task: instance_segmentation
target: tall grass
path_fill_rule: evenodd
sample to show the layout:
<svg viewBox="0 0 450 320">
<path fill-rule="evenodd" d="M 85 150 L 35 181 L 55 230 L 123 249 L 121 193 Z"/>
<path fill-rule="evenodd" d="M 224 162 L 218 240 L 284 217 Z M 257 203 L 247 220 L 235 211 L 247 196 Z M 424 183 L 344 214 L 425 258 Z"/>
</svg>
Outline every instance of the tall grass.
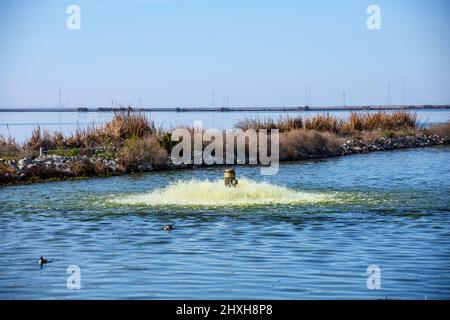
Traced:
<svg viewBox="0 0 450 320">
<path fill-rule="evenodd" d="M 161 135 L 162 131 L 155 128 L 154 122 L 149 120 L 143 113 L 134 113 L 129 109 L 124 109 L 114 113 L 114 117 L 103 125 L 98 125 L 94 124 L 87 126 L 83 126 L 78 125 L 74 132 L 65 137 L 60 131 L 53 132 L 43 129 L 39 126 L 33 129 L 31 136 L 20 146 L 14 138 L 0 136 L 0 157 L 15 158 L 38 154 L 41 147 L 45 150 L 54 150 L 77 149 L 81 150 L 81 154 L 85 154 L 89 150 L 101 149 L 108 150 L 120 150 L 125 148 L 124 144 L 131 139 L 142 139 L 148 141 L 148 136 L 155 136 L 157 140 Z M 160 147 L 151 149 L 157 154 L 161 153 Z"/>
<path fill-rule="evenodd" d="M 253 129 L 257 130 L 262 129 L 269 129 L 267 130 L 275 129 L 279 129 L 280 132 L 288 131 L 303 128 L 303 119 L 299 116 L 291 117 L 290 115 L 285 117 L 281 117 L 276 120 L 270 117 L 266 118 L 247 118 L 237 121 L 234 127 L 238 129 L 241 129 L 245 131 L 248 129 Z"/>
<path fill-rule="evenodd" d="M 308 130 L 314 130 L 322 132 L 328 132 L 339 133 L 341 130 L 343 120 L 329 114 L 325 115 L 317 115 L 311 118 L 306 119 L 304 128 Z"/>
<path fill-rule="evenodd" d="M 131 138 L 126 140 L 123 147 L 120 151 L 118 155 L 120 165 L 127 171 L 135 169 L 139 162 L 147 162 L 158 165 L 164 163 L 167 159 L 167 152 L 161 145 L 159 140 L 156 136 L 151 134 L 148 134 L 141 138 L 134 136 Z"/>
<path fill-rule="evenodd" d="M 2 135 L 0 135 L 0 157 L 11 157 L 17 154 L 21 151 L 21 147 L 14 138 L 10 136 L 6 137 Z"/>
<path fill-rule="evenodd" d="M 315 130 L 321 132 L 329 132 L 339 134 L 350 134 L 356 131 L 391 130 L 410 129 L 414 130 L 419 127 L 416 114 L 411 113 L 404 111 L 398 111 L 390 113 L 386 112 L 368 113 L 351 113 L 349 118 L 344 120 L 330 114 L 319 115 L 303 120 L 300 116 L 280 118 L 278 121 L 271 118 L 249 118 L 236 122 L 235 127 L 243 130 L 252 129 L 278 129 L 283 132 L 299 129 Z"/>
<path fill-rule="evenodd" d="M 34 129 L 33 129 L 31 137 L 26 141 L 25 145 L 26 149 L 33 150 L 37 150 L 41 147 L 48 149 L 52 148 L 54 147 L 52 141 L 52 136 L 50 132 L 46 130 L 41 130 L 40 126 L 38 126 Z"/>
<path fill-rule="evenodd" d="M 446 141 L 450 141 L 450 121 L 445 122 L 447 123 L 440 124 L 436 124 L 429 127 L 426 131 L 426 132 L 437 135 L 442 138 L 446 140 Z"/>
<path fill-rule="evenodd" d="M 93 125 L 84 127 L 78 126 L 72 134 L 65 138 L 62 133 L 57 131 L 52 133 L 46 130 L 42 130 L 39 126 L 34 129 L 30 138 L 25 143 L 24 147 L 33 150 L 37 150 L 41 147 L 45 149 L 68 148 L 91 148 L 104 146 L 106 144 L 122 145 L 124 141 L 132 137 L 142 138 L 144 135 L 157 133 L 153 121 L 149 121 L 146 116 L 140 113 L 133 113 L 130 110 L 115 112 L 113 119 L 102 126 Z"/>
<path fill-rule="evenodd" d="M 149 121 L 146 116 L 140 113 L 133 113 L 129 111 L 123 112 L 116 112 L 113 119 L 104 126 L 101 130 L 103 135 L 115 141 L 123 141 L 132 137 L 142 137 L 149 134 L 154 134 L 156 131 L 153 121 Z"/>
<path fill-rule="evenodd" d="M 340 151 L 340 146 L 345 140 L 345 139 L 329 132 L 321 132 L 314 130 L 297 129 L 286 132 L 280 133 L 280 160 L 295 160 L 314 157 L 327 153 L 328 154 L 336 154 Z"/>
<path fill-rule="evenodd" d="M 108 159 L 117 159 L 124 170 L 132 170 L 141 162 L 148 162 L 159 165 L 167 160 L 168 154 L 176 142 L 171 141 L 171 132 L 160 129 L 156 129 L 154 123 L 143 114 L 123 110 L 115 113 L 113 118 L 103 125 L 78 126 L 72 134 L 65 136 L 60 132 L 50 132 L 46 130 L 42 130 L 39 126 L 34 129 L 31 136 L 23 145 L 19 145 L 12 137 L 6 138 L 0 135 L 0 157 L 22 157 L 36 154 L 40 147 L 49 150 L 57 150 L 56 154 L 71 155 L 67 150 L 72 151 L 74 155 L 93 154 L 88 151 L 94 149 L 95 154 Z M 341 119 L 330 114 L 318 115 L 304 119 L 300 115 L 281 117 L 277 119 L 270 118 L 246 118 L 237 122 L 234 127 L 242 130 L 253 129 L 280 129 L 280 150 L 281 160 L 304 158 L 325 152 L 332 154 L 338 152 L 344 137 L 351 137 L 355 139 L 365 140 L 376 139 L 384 135 L 414 135 L 419 126 L 416 115 L 403 111 L 395 112 L 351 113 L 348 119 Z M 435 126 L 427 131 L 450 139 L 450 124 Z M 92 169 L 88 163 L 72 165 L 75 172 L 103 172 L 102 168 Z M 203 149 L 210 141 L 203 140 Z M 195 128 L 185 127 L 192 133 Z"/>
<path fill-rule="evenodd" d="M 418 123 L 416 114 L 403 111 L 399 111 L 391 113 L 381 112 L 364 114 L 358 113 L 352 113 L 349 119 L 342 123 L 341 130 L 345 132 L 358 131 L 387 130 L 416 129 L 418 128 Z"/>
</svg>

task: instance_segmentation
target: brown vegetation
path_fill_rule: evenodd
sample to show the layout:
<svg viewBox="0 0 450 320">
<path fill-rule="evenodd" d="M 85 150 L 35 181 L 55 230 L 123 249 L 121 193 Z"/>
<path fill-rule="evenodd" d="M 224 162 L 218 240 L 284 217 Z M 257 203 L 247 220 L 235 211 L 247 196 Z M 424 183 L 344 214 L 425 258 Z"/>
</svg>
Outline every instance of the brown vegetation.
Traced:
<svg viewBox="0 0 450 320">
<path fill-rule="evenodd" d="M 66 137 L 59 131 L 53 133 L 46 130 L 42 130 L 39 126 L 34 129 L 30 138 L 20 145 L 12 137 L 6 138 L 0 135 L 0 158 L 6 159 L 33 158 L 37 157 L 41 148 L 50 154 L 73 158 L 67 165 L 67 171 L 60 171 L 51 166 L 37 165 L 30 168 L 25 174 L 29 179 L 46 179 L 67 176 L 72 177 L 102 175 L 112 173 L 111 169 L 100 159 L 117 159 L 124 172 L 133 171 L 140 162 L 147 162 L 158 165 L 167 161 L 167 153 L 162 143 L 163 135 L 155 129 L 153 122 L 149 121 L 146 116 L 140 113 L 133 113 L 127 110 L 115 113 L 113 119 L 102 126 L 97 126 L 79 127 L 70 135 Z M 0 177 L 7 177 L 16 175 L 12 167 L 5 164 L 0 167 Z"/>
<path fill-rule="evenodd" d="M 153 123 L 146 118 L 146 116 L 140 113 L 133 113 L 129 111 L 124 111 L 120 112 L 116 112 L 112 120 L 101 126 L 94 125 L 85 127 L 78 126 L 74 133 L 65 138 L 62 133 L 58 131 L 53 133 L 46 130 L 42 130 L 39 126 L 34 129 L 31 137 L 24 143 L 24 148 L 37 151 L 41 147 L 47 150 L 62 148 L 90 148 L 101 147 L 107 144 L 122 145 L 125 140 L 134 137 L 140 138 L 147 134 L 155 134 L 156 130 Z"/>
<path fill-rule="evenodd" d="M 443 124 L 438 124 L 430 126 L 426 131 L 427 131 L 432 134 L 438 135 L 439 137 L 443 138 L 447 141 L 450 141 L 450 121 L 447 122 Z"/>
<path fill-rule="evenodd" d="M 126 171 L 135 169 L 139 162 L 146 162 L 157 165 L 164 163 L 167 159 L 167 151 L 161 146 L 160 141 L 156 136 L 151 134 L 148 134 L 140 139 L 135 136 L 131 138 L 126 140 L 123 147 L 120 151 L 118 155 L 120 165 L 125 168 Z"/>
<path fill-rule="evenodd" d="M 368 113 L 351 113 L 350 117 L 346 120 L 341 119 L 335 116 L 329 114 L 313 116 L 304 120 L 300 116 L 280 118 L 278 121 L 270 118 L 259 119 L 261 118 L 246 119 L 236 122 L 235 127 L 243 130 L 252 129 L 258 130 L 263 128 L 270 129 L 278 129 L 283 132 L 299 129 L 315 130 L 322 132 L 329 132 L 341 135 L 348 135 L 355 132 L 381 130 L 379 131 L 392 130 L 398 130 L 407 129 L 414 130 L 418 129 L 417 115 L 404 111 Z"/>
<path fill-rule="evenodd" d="M 340 149 L 340 145 L 346 140 L 326 131 L 325 133 L 314 130 L 297 129 L 291 131 L 280 133 L 280 160 L 296 160 L 306 158 L 315 157 L 322 154 L 331 154 L 329 155 L 337 154 Z"/>
<path fill-rule="evenodd" d="M 72 134 L 65 136 L 60 132 L 50 132 L 37 127 L 33 130 L 31 137 L 21 145 L 13 138 L 0 136 L 0 158 L 6 160 L 37 157 L 40 147 L 53 155 L 66 158 L 67 166 L 62 170 L 54 166 L 40 163 L 20 171 L 14 171 L 12 165 L 7 165 L 8 161 L 0 162 L 0 183 L 7 183 L 16 179 L 29 180 L 102 175 L 118 172 L 129 172 L 149 168 L 167 163 L 168 154 L 177 142 L 171 141 L 171 131 L 156 130 L 153 122 L 142 114 L 123 110 L 115 113 L 113 119 L 103 125 L 97 126 L 78 127 Z M 242 130 L 255 129 L 280 129 L 280 160 L 295 160 L 343 154 L 344 143 L 347 139 L 367 144 L 389 138 L 413 137 L 419 134 L 436 135 L 450 142 L 450 122 L 440 125 L 435 125 L 425 129 L 419 127 L 416 115 L 403 111 L 398 112 L 352 113 L 348 119 L 343 120 L 329 114 L 315 116 L 303 119 L 300 115 L 281 117 L 277 120 L 270 118 L 247 118 L 236 123 L 235 127 Z M 210 141 L 203 140 L 203 149 L 208 145 Z M 192 134 L 195 129 L 186 127 Z M 248 155 L 248 144 L 245 151 Z M 226 151 L 224 145 L 224 157 Z"/>
<path fill-rule="evenodd" d="M 310 130 L 315 130 L 323 132 L 327 132 L 338 133 L 342 131 L 343 120 L 329 114 L 324 115 L 317 115 L 311 118 L 308 118 L 305 122 L 305 129 Z"/>
<path fill-rule="evenodd" d="M 245 131 L 249 129 L 256 129 L 254 130 L 265 129 L 269 130 L 274 129 L 279 129 L 280 132 L 283 132 L 303 128 L 303 119 L 299 116 L 291 117 L 290 115 L 285 117 L 280 117 L 277 121 L 272 118 L 247 118 L 240 120 L 235 124 L 235 128 L 244 130 Z"/>
<path fill-rule="evenodd" d="M 7 157 L 12 157 L 20 152 L 21 148 L 20 146 L 13 137 L 9 136 L 8 138 L 3 137 L 5 136 L 0 135 L 0 156 Z"/>
</svg>

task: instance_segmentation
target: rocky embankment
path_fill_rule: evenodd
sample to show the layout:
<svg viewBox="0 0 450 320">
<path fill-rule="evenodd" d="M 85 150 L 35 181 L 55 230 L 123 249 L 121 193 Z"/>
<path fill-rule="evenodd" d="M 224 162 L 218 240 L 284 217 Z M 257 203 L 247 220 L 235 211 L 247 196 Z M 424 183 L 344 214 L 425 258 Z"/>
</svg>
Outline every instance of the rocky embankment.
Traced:
<svg viewBox="0 0 450 320">
<path fill-rule="evenodd" d="M 418 135 L 414 136 L 409 136 L 393 138 L 384 138 L 376 139 L 370 143 L 365 143 L 361 141 L 357 140 L 348 140 L 341 146 L 342 150 L 340 154 L 343 155 L 359 153 L 363 153 L 377 151 L 384 151 L 397 149 L 412 148 L 424 147 L 429 146 L 446 144 L 450 143 L 450 142 L 436 135 Z"/>
<path fill-rule="evenodd" d="M 25 158 L 17 160 L 6 160 L 0 159 L 0 168 L 2 168 L 0 175 L 0 183 L 19 181 L 24 181 L 57 178 L 74 178 L 80 176 L 91 176 L 99 174 L 113 174 L 119 172 L 119 166 L 116 161 L 107 159 L 95 158 L 87 156 L 79 156 L 67 157 L 55 155 L 45 155 L 33 159 Z"/>
<path fill-rule="evenodd" d="M 164 165 L 156 165 L 146 162 L 137 163 L 133 168 L 126 168 L 122 167 L 117 159 L 106 159 L 98 157 L 80 156 L 67 157 L 55 155 L 45 155 L 32 159 L 27 158 L 16 160 L 10 160 L 0 159 L 0 184 L 27 182 L 33 182 L 45 180 L 50 180 L 67 179 L 80 177 L 99 176 L 104 176 L 136 172 L 146 172 L 156 170 L 165 170 L 191 168 L 194 166 L 185 164 L 177 165 L 173 164 L 170 159 Z M 384 138 L 376 139 L 369 143 L 366 143 L 360 140 L 348 140 L 336 151 L 325 150 L 309 154 L 302 154 L 297 160 L 329 157 L 398 149 L 423 147 L 436 145 L 449 144 L 450 142 L 436 135 L 418 135 L 413 136 L 390 138 Z"/>
</svg>

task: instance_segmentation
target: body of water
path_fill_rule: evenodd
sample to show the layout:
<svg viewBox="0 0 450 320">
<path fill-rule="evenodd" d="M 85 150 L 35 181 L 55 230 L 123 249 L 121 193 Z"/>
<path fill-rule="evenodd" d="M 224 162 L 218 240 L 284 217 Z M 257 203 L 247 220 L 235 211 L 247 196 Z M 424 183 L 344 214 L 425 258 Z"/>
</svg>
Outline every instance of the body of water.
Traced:
<svg viewBox="0 0 450 320">
<path fill-rule="evenodd" d="M 114 113 L 110 112 L 4 112 L 0 112 L 0 135 L 15 137 L 18 142 L 22 142 L 31 136 L 32 130 L 39 125 L 43 129 L 54 131 L 58 130 L 66 134 L 73 132 L 79 126 L 100 125 L 113 118 Z M 177 112 L 146 112 L 147 117 L 155 122 L 156 127 L 169 128 L 181 125 L 193 126 L 194 121 L 202 121 L 204 127 L 221 129 L 232 128 L 236 121 L 246 118 L 260 117 L 261 118 L 269 117 L 278 118 L 281 116 L 295 116 L 299 114 L 298 112 Z M 426 125 L 436 123 L 442 123 L 450 120 L 450 110 L 418 110 L 416 113 L 420 123 Z M 347 111 L 334 111 L 329 113 L 342 118 L 347 118 L 351 113 Z M 305 118 L 311 117 L 320 114 L 326 114 L 326 112 L 310 112 L 299 113 Z"/>
<path fill-rule="evenodd" d="M 282 164 L 278 175 L 262 177 L 256 167 L 236 167 L 237 177 L 242 183 L 235 189 L 228 189 L 215 181 L 223 176 L 223 168 L 160 172 L 96 179 L 1 187 L 0 192 L 0 258 L 2 262 L 0 273 L 0 299 L 51 299 L 56 298 L 91 299 L 103 298 L 164 299 L 385 299 L 450 299 L 450 147 L 440 147 L 365 154 L 318 161 L 297 162 Z M 81 270 L 81 290 L 72 290 L 67 287 L 67 267 L 76 264 Z M 367 267 L 375 264 L 380 270 L 380 289 L 368 289 Z M 36 261 L 41 255 L 49 259 L 50 263 L 41 268 Z M 166 224 L 172 224 L 174 228 L 170 233 L 161 229 Z"/>
</svg>

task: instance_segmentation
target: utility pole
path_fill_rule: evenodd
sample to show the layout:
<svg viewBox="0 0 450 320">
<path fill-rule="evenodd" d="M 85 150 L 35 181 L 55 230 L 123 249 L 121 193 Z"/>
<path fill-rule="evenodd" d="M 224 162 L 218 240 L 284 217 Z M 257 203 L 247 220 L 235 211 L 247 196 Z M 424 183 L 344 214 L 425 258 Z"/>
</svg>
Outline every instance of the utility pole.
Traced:
<svg viewBox="0 0 450 320">
<path fill-rule="evenodd" d="M 61 89 L 58 89 L 58 107 L 61 108 L 62 106 L 62 100 L 61 93 Z"/>
<path fill-rule="evenodd" d="M 405 78 L 402 78 L 401 96 L 401 104 L 404 105 L 406 104 L 405 87 Z"/>
<path fill-rule="evenodd" d="M 347 105 L 346 94 L 345 90 L 343 90 L 343 106 L 346 107 Z"/>
<path fill-rule="evenodd" d="M 390 106 L 391 106 L 391 86 L 390 82 L 388 82 L 387 87 L 387 105 Z"/>
<path fill-rule="evenodd" d="M 309 84 L 308 87 L 308 105 L 310 106 L 312 104 L 311 91 L 311 84 Z"/>
<path fill-rule="evenodd" d="M 418 104 L 421 105 L 422 105 L 421 92 L 420 88 L 419 87 L 417 91 L 418 95 Z"/>
<path fill-rule="evenodd" d="M 212 106 L 214 109 L 215 105 L 215 90 L 212 90 Z"/>
<path fill-rule="evenodd" d="M 304 102 L 305 106 L 308 106 L 308 87 L 306 84 L 305 86 L 304 90 L 305 88 L 304 97 Z"/>
<path fill-rule="evenodd" d="M 310 106 L 311 104 L 311 84 L 307 84 L 306 86 L 305 84 L 305 106 Z"/>
</svg>

